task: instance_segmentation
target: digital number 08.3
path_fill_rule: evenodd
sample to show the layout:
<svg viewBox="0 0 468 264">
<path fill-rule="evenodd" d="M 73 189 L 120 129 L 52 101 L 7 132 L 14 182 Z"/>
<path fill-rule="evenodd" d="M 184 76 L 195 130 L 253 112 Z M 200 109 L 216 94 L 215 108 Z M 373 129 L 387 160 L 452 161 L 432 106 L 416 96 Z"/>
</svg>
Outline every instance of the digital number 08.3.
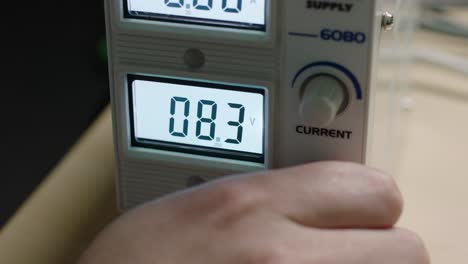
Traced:
<svg viewBox="0 0 468 264">
<path fill-rule="evenodd" d="M 196 132 L 195 134 L 198 139 L 206 141 L 211 141 L 215 140 L 216 130 L 216 122 L 218 111 L 218 106 L 215 101 L 205 100 L 199 100 L 197 108 L 197 116 L 198 120 L 196 124 Z M 180 97 L 174 97 L 171 99 L 170 110 L 171 117 L 169 121 L 169 132 L 172 136 L 184 138 L 188 136 L 189 128 L 190 105 L 191 103 L 188 98 Z M 241 144 L 243 137 L 243 124 L 245 120 L 245 108 L 242 104 L 228 103 L 229 107 L 239 111 L 239 116 L 237 121 L 231 121 L 226 124 L 229 126 L 237 128 L 237 133 L 236 138 L 232 138 L 225 140 L 226 143 L 233 144 Z M 177 121 L 176 118 L 176 108 L 178 104 L 183 106 L 184 112 L 183 110 L 184 119 Z M 205 135 L 202 134 L 202 129 L 204 125 L 209 125 L 209 134 Z M 176 131 L 176 122 L 182 122 L 182 128 L 180 131 Z M 205 113 L 204 109 L 207 105 L 209 108 L 209 113 Z"/>
</svg>

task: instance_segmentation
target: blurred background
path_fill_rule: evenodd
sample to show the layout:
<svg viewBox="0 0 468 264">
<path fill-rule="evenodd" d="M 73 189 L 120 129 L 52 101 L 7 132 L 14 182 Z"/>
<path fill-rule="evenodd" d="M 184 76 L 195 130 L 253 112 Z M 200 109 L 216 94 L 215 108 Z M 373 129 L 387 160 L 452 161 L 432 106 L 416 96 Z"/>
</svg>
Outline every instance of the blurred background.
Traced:
<svg viewBox="0 0 468 264">
<path fill-rule="evenodd" d="M 52 0 L 28 2 L 28 9 L 23 9 L 20 2 L 12 4 L 11 10 L 22 10 L 19 18 L 16 12 L 5 12 L 1 19 L 7 21 L 2 27 L 7 27 L 2 41 L 3 51 L 2 59 L 3 79 L 1 100 L 0 159 L 1 174 L 0 193 L 0 225 L 1 227 L 70 148 L 82 133 L 109 102 L 107 79 L 107 67 L 105 55 L 105 33 L 103 1 L 85 0 L 71 3 L 67 1 Z"/>
<path fill-rule="evenodd" d="M 468 114 L 468 0 L 384 0 L 387 9 L 395 13 L 397 18 L 394 30 L 383 34 L 378 75 L 378 104 L 375 145 L 377 153 L 374 165 L 394 172 L 407 199 L 406 208 L 401 224 L 420 233 L 427 242 L 436 263 L 467 263 L 466 246 L 468 242 L 468 200 L 465 189 L 467 184 Z M 1 180 L 0 189 L 0 229 L 45 179 L 109 103 L 103 2 L 84 0 L 76 2 L 51 0 L 28 3 L 28 10 L 23 10 L 19 3 L 9 10 L 21 10 L 21 19 L 13 12 L 4 12 L 2 18 L 7 21 L 3 45 L 3 91 L 1 104 L 0 155 Z M 91 217 L 79 215 L 81 211 L 76 210 L 78 224 L 71 223 L 67 233 L 59 226 L 61 219 L 56 219 L 50 215 L 30 214 L 40 216 L 43 222 L 38 221 L 38 227 L 25 230 L 32 225 L 20 216 L 7 232 L 0 235 L 8 246 L 13 241 L 22 247 L 44 222 L 55 220 L 53 228 L 75 243 L 73 236 L 90 230 L 81 244 L 51 253 L 41 248 L 42 240 L 37 240 L 28 248 L 37 248 L 57 259 L 73 258 L 78 255 L 100 228 L 115 215 L 112 170 L 108 169 L 104 184 L 95 190 L 109 190 L 96 212 L 89 209 L 83 200 L 77 199 L 76 204 L 83 203 Z M 104 152 L 109 163 L 98 165 L 112 167 L 109 112 L 104 113 L 94 131 L 106 138 L 106 149 L 94 152 L 92 143 L 90 159 Z M 71 177 L 90 177 L 86 165 L 92 162 L 71 164 L 75 174 L 64 178 L 61 170 L 54 176 L 69 181 Z M 56 200 L 68 197 L 65 189 L 51 195 Z M 104 210 L 108 218 L 92 218 Z M 22 220 L 24 230 L 14 229 Z M 58 246 L 62 241 L 54 240 L 51 245 Z M 88 152 L 82 151 L 80 155 L 86 156 Z M 40 263 L 65 263 L 46 261 Z M 15 231 L 22 234 L 21 240 Z M 457 260 L 449 261 L 455 255 Z"/>
</svg>

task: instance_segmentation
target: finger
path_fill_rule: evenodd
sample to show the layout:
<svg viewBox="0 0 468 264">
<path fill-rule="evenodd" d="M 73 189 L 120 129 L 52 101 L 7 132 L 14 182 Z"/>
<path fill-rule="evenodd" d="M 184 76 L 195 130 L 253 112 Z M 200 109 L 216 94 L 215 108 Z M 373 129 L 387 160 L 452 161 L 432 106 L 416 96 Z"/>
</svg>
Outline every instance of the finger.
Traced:
<svg viewBox="0 0 468 264">
<path fill-rule="evenodd" d="M 263 193 L 263 205 L 272 209 L 303 225 L 321 228 L 378 228 L 394 226 L 402 211 L 402 197 L 392 178 L 378 171 L 370 169 L 360 165 L 350 163 L 330 162 L 323 162 L 298 167 L 280 170 L 244 178 L 243 180 L 249 183 L 243 194 L 259 192 Z"/>
<path fill-rule="evenodd" d="M 375 230 L 328 230 L 311 229 L 295 232 L 295 238 L 289 238 L 286 248 L 288 252 L 286 257 L 293 261 L 283 263 L 322 263 L 339 264 L 343 263 L 352 264 L 372 264 L 376 263 L 383 264 L 429 264 L 429 257 L 426 249 L 421 239 L 416 235 L 409 231 L 401 229 Z"/>
</svg>

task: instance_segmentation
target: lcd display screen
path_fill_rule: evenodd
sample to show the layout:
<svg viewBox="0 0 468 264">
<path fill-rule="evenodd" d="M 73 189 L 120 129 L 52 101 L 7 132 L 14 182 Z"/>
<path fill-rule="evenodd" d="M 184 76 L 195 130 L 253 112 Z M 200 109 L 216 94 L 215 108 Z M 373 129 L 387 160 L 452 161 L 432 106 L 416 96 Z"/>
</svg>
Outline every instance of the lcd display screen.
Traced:
<svg viewBox="0 0 468 264">
<path fill-rule="evenodd" d="M 215 83 L 157 77 L 128 75 L 130 99 L 133 145 L 152 148 L 241 160 L 263 162 L 264 153 L 265 99 L 265 89 Z"/>
<path fill-rule="evenodd" d="M 157 20 L 182 23 L 199 24 L 228 27 L 252 29 L 255 30 L 265 30 L 266 22 L 266 0 L 124 0 L 124 6 L 126 9 L 125 17 L 144 19 Z"/>
</svg>

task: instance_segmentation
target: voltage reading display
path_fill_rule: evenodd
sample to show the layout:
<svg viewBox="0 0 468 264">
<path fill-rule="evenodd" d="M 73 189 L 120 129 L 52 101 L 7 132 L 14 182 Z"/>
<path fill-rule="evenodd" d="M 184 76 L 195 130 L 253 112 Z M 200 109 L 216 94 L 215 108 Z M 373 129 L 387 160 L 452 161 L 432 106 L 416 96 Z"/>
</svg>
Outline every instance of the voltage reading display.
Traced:
<svg viewBox="0 0 468 264">
<path fill-rule="evenodd" d="M 241 87 L 223 84 L 207 83 L 192 81 L 185 81 L 156 77 L 152 78 L 136 79 L 131 81 L 130 86 L 134 137 L 137 143 L 153 144 L 156 149 L 160 144 L 177 146 L 178 151 L 185 150 L 180 145 L 190 146 L 192 150 L 197 148 L 206 155 L 215 148 L 218 152 L 227 151 L 234 155 L 235 152 L 250 153 L 263 156 L 264 148 L 264 89 L 260 88 Z"/>
<path fill-rule="evenodd" d="M 215 101 L 207 100 L 198 101 L 197 111 L 196 136 L 199 140 L 211 141 L 215 140 L 216 130 L 216 122 L 218 114 L 218 105 Z M 188 134 L 190 111 L 191 102 L 188 98 L 182 97 L 172 97 L 171 102 L 170 111 L 171 117 L 169 121 L 169 132 L 172 136 L 186 138 Z M 242 104 L 228 103 L 229 107 L 239 110 L 239 116 L 237 121 L 229 121 L 227 124 L 236 128 L 237 130 L 237 135 L 235 139 L 226 139 L 224 142 L 231 144 L 241 144 L 243 137 L 243 126 L 245 119 L 245 108 Z M 183 109 L 181 121 L 181 129 L 177 132 L 175 128 L 176 127 L 177 103 L 182 103 Z M 208 132 L 202 135 L 202 129 L 204 125 L 208 125 Z M 217 142 L 222 141 L 218 137 Z M 207 115 L 203 113 L 209 111 Z"/>
</svg>

